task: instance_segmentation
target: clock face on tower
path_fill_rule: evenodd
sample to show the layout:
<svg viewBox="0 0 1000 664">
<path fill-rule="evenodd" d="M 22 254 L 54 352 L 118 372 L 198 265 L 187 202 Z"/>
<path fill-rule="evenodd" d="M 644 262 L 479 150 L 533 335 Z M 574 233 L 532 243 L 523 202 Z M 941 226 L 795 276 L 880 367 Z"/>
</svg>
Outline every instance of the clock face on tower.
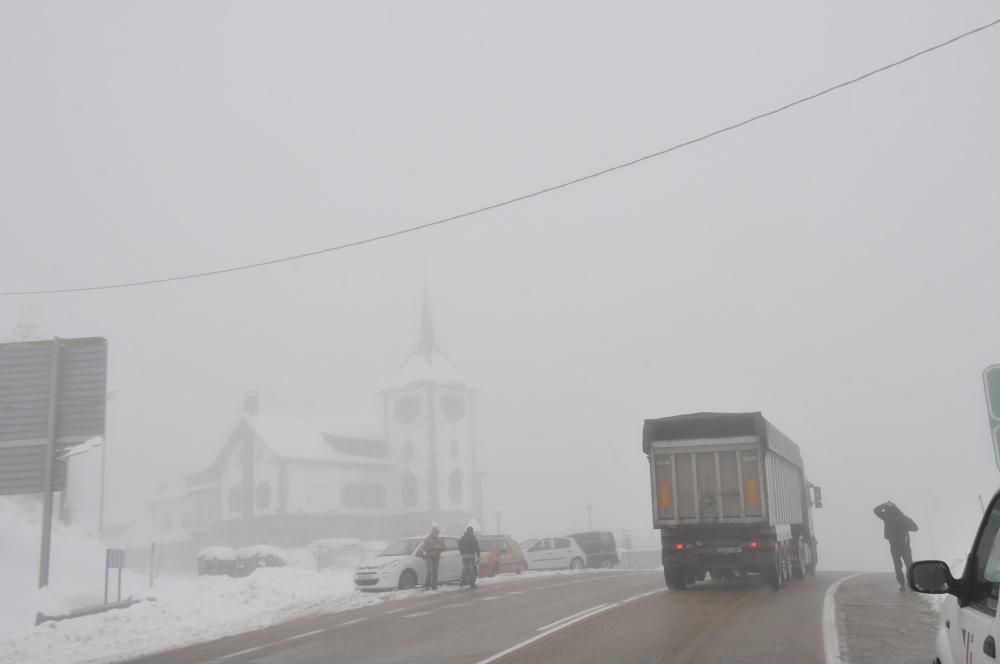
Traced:
<svg viewBox="0 0 1000 664">
<path fill-rule="evenodd" d="M 453 395 L 444 395 L 441 399 L 441 410 L 447 420 L 453 422 L 459 421 L 464 417 L 465 411 L 465 402 L 461 397 Z"/>
<path fill-rule="evenodd" d="M 394 403 L 394 415 L 398 423 L 404 425 L 413 423 L 419 415 L 421 410 L 421 404 L 419 399 L 414 396 L 398 398 Z"/>
</svg>

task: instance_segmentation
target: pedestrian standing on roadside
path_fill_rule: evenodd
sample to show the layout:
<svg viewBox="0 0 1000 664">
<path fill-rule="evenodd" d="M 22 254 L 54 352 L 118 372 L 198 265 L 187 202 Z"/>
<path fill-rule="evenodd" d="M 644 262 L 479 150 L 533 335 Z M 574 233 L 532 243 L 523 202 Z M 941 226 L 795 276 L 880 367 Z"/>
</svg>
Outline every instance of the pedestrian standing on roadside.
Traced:
<svg viewBox="0 0 1000 664">
<path fill-rule="evenodd" d="M 436 591 L 438 583 L 438 576 L 440 557 L 445 548 L 444 540 L 439 535 L 439 528 L 435 525 L 429 534 L 422 543 L 422 554 L 425 560 L 427 567 L 427 575 L 424 587 Z"/>
<path fill-rule="evenodd" d="M 909 532 L 916 532 L 918 528 L 914 521 L 903 513 L 893 502 L 887 501 L 874 508 L 873 513 L 884 522 L 884 536 L 889 542 L 896 577 L 901 592 L 906 591 L 910 568 L 913 564 Z"/>
<path fill-rule="evenodd" d="M 468 585 L 475 589 L 477 576 L 480 552 L 479 544 L 472 527 L 470 525 L 459 540 L 458 544 L 463 566 L 460 582 L 461 586 Z"/>
</svg>

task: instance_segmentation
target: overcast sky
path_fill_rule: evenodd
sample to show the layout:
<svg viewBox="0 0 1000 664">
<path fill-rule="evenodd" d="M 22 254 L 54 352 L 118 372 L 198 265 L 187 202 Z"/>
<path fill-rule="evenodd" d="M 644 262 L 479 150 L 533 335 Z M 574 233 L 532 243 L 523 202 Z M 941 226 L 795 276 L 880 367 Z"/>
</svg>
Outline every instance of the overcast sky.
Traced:
<svg viewBox="0 0 1000 664">
<path fill-rule="evenodd" d="M 440 344 L 480 390 L 480 436 L 486 480 L 486 511 L 503 510 L 504 529 L 522 538 L 583 527 L 590 502 L 595 525 L 650 536 L 649 488 L 641 441 L 642 419 L 701 410 L 759 410 L 801 446 L 811 480 L 825 488 L 826 508 L 816 517 L 825 568 L 889 568 L 887 548 L 870 507 L 891 497 L 923 527 L 914 541 L 915 557 L 954 555 L 971 542 L 979 508 L 998 486 L 982 393 L 981 370 L 1000 359 L 1000 87 L 1000 31 L 996 28 L 863 83 L 722 137 L 586 184 L 447 226 L 346 251 L 253 271 L 165 285 L 68 295 L 0 297 L 0 338 L 22 319 L 36 322 L 46 336 L 107 336 L 111 353 L 110 456 L 112 503 L 128 509 L 145 487 L 207 464 L 237 420 L 243 391 L 259 389 L 264 410 L 311 416 L 377 412 L 380 387 L 416 343 L 423 285 L 429 288 Z M 3 2 L 0 12 L 0 290 L 74 287 L 163 277 L 295 254 L 401 228 L 500 200 L 666 147 L 859 74 L 996 18 L 996 2 L 638 3 Z"/>
</svg>

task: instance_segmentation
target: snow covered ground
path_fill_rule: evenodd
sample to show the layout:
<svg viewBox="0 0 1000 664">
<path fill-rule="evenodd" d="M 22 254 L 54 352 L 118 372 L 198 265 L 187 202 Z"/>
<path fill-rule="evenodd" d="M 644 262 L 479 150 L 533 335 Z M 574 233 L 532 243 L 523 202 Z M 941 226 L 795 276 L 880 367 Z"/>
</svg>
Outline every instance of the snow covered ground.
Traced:
<svg viewBox="0 0 1000 664">
<path fill-rule="evenodd" d="M 276 624 L 297 618 L 332 613 L 413 596 L 425 591 L 417 590 L 382 593 L 364 593 L 354 590 L 351 570 L 329 570 L 322 572 L 289 567 L 261 569 L 244 578 L 214 577 L 177 577 L 158 580 L 153 599 L 132 607 L 17 631 L 0 637 L 0 664 L 91 664 L 120 661 L 141 655 L 188 645 Z M 522 577 L 504 575 L 479 581 L 482 586 L 508 582 Z M 543 572 L 530 575 L 545 576 L 581 572 Z M 458 586 L 444 586 L 443 592 L 459 591 Z"/>
<path fill-rule="evenodd" d="M 204 641 L 275 624 L 296 618 L 351 609 L 382 601 L 402 594 L 369 595 L 354 591 L 350 570 L 316 571 L 289 567 L 261 569 L 245 578 L 213 577 L 160 577 L 155 588 L 147 594 L 154 598 L 128 608 L 43 625 L 0 636 L 0 664 L 57 662 L 61 664 L 119 661 L 140 655 Z"/>
<path fill-rule="evenodd" d="M 84 532 L 56 527 L 53 543 L 52 587 L 42 592 L 36 590 L 39 529 L 36 505 L 21 499 L 0 499 L 0 642 L 0 664 L 90 664 L 114 662 L 261 628 L 298 618 L 337 612 L 412 596 L 422 590 L 381 593 L 364 593 L 354 590 L 351 569 L 316 571 L 302 561 L 292 560 L 305 566 L 258 569 L 249 577 L 201 576 L 159 576 L 151 589 L 143 575 L 126 575 L 123 596 L 151 598 L 129 608 L 34 626 L 35 613 L 40 610 L 50 615 L 97 604 L 103 600 L 104 547 Z M 511 574 L 479 581 L 484 586 L 525 578 Z M 588 572 L 531 572 L 532 577 Z M 459 591 L 457 587 L 445 586 L 443 592 Z"/>
</svg>

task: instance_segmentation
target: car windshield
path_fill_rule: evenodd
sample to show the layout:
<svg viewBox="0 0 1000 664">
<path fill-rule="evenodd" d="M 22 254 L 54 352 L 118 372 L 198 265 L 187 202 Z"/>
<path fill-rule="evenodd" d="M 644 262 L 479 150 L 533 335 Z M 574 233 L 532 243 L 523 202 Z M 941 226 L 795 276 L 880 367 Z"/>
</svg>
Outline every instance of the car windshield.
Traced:
<svg viewBox="0 0 1000 664">
<path fill-rule="evenodd" d="M 421 540 L 411 539 L 407 539 L 405 540 L 400 540 L 390 545 L 378 554 L 379 557 L 386 556 L 402 556 L 412 554 L 419 544 Z"/>
<path fill-rule="evenodd" d="M 479 539 L 479 544 L 481 552 L 494 552 L 499 550 L 504 540 L 492 538 Z"/>
</svg>

